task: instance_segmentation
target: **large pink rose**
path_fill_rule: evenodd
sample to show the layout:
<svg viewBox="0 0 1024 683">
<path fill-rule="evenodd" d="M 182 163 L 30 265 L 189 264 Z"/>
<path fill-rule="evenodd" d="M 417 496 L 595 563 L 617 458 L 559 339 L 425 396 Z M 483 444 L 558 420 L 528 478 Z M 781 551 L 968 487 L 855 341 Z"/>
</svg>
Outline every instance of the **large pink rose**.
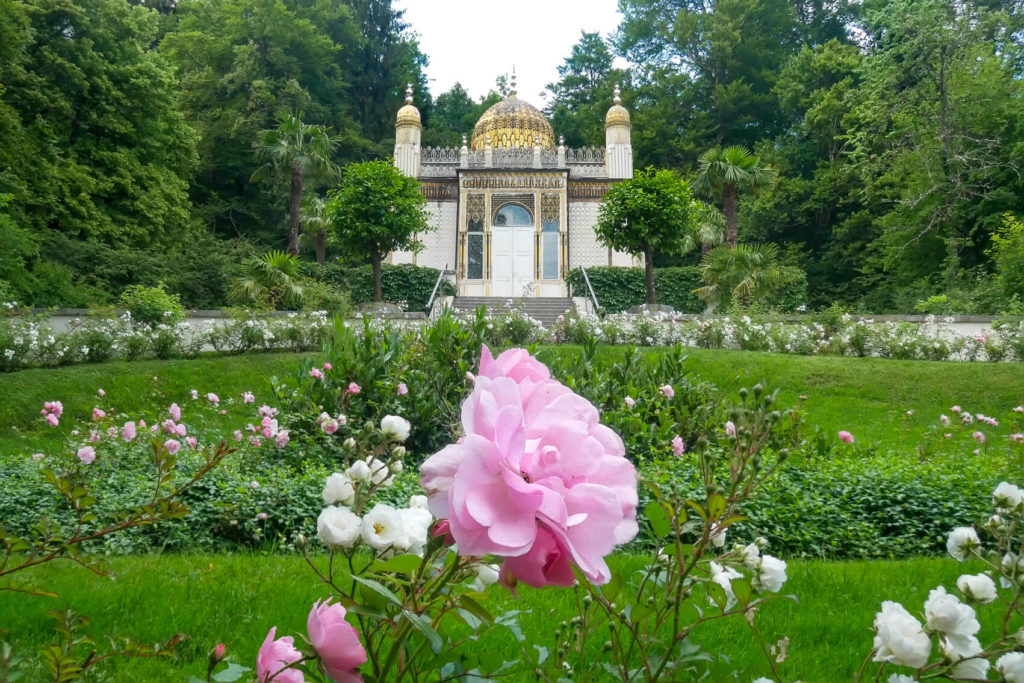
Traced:
<svg viewBox="0 0 1024 683">
<path fill-rule="evenodd" d="M 430 508 L 435 517 L 449 519 L 451 533 L 464 555 L 500 554 L 508 558 L 504 572 L 534 586 L 572 584 L 571 563 L 579 567 L 590 580 L 602 584 L 611 578 L 604 557 L 617 545 L 631 540 L 637 533 L 635 514 L 637 499 L 635 467 L 624 457 L 624 446 L 618 434 L 600 424 L 598 411 L 587 401 L 551 378 L 546 367 L 520 349 L 508 350 L 495 360 L 485 346 L 474 391 L 462 406 L 463 440 L 441 450 L 422 464 L 422 484 L 428 492 Z"/>
<path fill-rule="evenodd" d="M 337 683 L 355 683 L 364 680 L 355 668 L 367 662 L 367 656 L 355 628 L 345 620 L 346 610 L 341 604 L 329 604 L 329 600 L 315 603 L 308 617 L 307 626 L 310 641 L 319 655 L 328 675 Z"/>
<path fill-rule="evenodd" d="M 271 628 L 257 655 L 256 671 L 259 683 L 305 683 L 304 673 L 298 669 L 282 669 L 286 666 L 302 659 L 302 655 L 294 646 L 293 637 L 287 636 L 275 640 L 276 626 Z"/>
</svg>

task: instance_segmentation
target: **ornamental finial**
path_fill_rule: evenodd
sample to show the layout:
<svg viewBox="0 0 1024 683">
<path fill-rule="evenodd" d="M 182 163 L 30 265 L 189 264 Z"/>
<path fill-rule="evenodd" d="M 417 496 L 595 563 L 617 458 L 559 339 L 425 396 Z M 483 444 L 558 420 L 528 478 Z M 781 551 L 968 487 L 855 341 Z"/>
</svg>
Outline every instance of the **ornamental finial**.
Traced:
<svg viewBox="0 0 1024 683">
<path fill-rule="evenodd" d="M 466 135 L 462 135 L 462 146 L 465 147 L 467 146 L 468 142 L 467 136 Z"/>
<path fill-rule="evenodd" d="M 621 90 L 619 84 L 616 84 L 614 88 L 613 97 L 613 102 L 616 106 L 621 104 Z"/>
<path fill-rule="evenodd" d="M 510 81 L 510 85 L 509 98 L 514 97 L 517 93 L 517 79 L 515 65 L 513 64 L 512 72 Z"/>
<path fill-rule="evenodd" d="M 565 141 L 564 136 L 565 135 L 560 135 L 559 138 L 559 146 L 564 146 Z"/>
<path fill-rule="evenodd" d="M 406 94 L 405 100 L 407 104 L 413 104 L 413 89 L 411 83 L 407 83 Z"/>
</svg>

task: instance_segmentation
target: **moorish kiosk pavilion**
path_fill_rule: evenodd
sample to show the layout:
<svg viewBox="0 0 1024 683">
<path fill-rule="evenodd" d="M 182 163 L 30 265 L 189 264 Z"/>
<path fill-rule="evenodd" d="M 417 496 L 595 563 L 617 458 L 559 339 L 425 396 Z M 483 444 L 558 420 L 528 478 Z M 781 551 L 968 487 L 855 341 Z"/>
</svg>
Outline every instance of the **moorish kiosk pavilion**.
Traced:
<svg viewBox="0 0 1024 683">
<path fill-rule="evenodd" d="M 392 264 L 410 263 L 453 272 L 459 297 L 568 297 L 566 275 L 577 266 L 635 266 L 632 256 L 600 246 L 594 232 L 600 201 L 613 183 L 633 176 L 630 113 L 621 105 L 618 87 L 605 119 L 606 143 L 604 148 L 567 149 L 539 110 L 517 97 L 514 74 L 507 98 L 488 109 L 475 125 L 470 142 L 464 135 L 461 148 L 421 148 L 421 116 L 413 101 L 411 86 L 407 91 L 406 104 L 397 113 L 394 164 L 406 175 L 417 179 L 426 201 L 433 231 L 417 236 L 424 247 L 418 253 L 394 252 L 389 259 Z"/>
</svg>

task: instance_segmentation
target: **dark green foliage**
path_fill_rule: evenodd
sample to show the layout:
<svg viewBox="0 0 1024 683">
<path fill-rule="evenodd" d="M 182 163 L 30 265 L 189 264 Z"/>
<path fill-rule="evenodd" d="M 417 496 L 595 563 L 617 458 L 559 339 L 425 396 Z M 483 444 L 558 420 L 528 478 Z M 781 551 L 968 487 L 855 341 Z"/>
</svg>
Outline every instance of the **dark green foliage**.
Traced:
<svg viewBox="0 0 1024 683">
<path fill-rule="evenodd" d="M 140 285 L 130 285 L 122 294 L 119 301 L 120 306 L 128 310 L 133 320 L 155 326 L 160 323 L 169 324 L 174 324 L 184 319 L 184 311 L 178 296 L 167 293 L 162 286 L 154 287 L 148 287 Z"/>
<path fill-rule="evenodd" d="M 383 301 L 394 303 L 405 302 L 405 310 L 414 311 L 424 311 L 428 300 L 435 285 L 439 273 L 436 269 L 407 264 L 396 265 L 382 264 Z M 373 302 L 373 289 L 372 266 L 347 267 L 339 264 L 328 264 L 324 266 L 309 266 L 307 273 L 318 281 L 326 283 L 342 291 L 347 292 L 353 304 Z M 438 288 L 437 297 L 455 295 L 454 286 L 445 278 Z"/>
<path fill-rule="evenodd" d="M 609 267 L 593 267 L 586 270 L 601 308 L 610 313 L 617 313 L 644 303 L 645 294 L 644 271 L 639 268 Z M 707 307 L 693 291 L 702 285 L 699 269 L 692 267 L 677 267 L 673 268 L 656 268 L 654 272 L 656 290 L 659 303 L 671 306 L 677 311 L 687 313 L 700 313 Z M 589 296 L 582 273 L 578 268 L 569 273 L 567 280 L 572 288 L 575 296 Z"/>
</svg>

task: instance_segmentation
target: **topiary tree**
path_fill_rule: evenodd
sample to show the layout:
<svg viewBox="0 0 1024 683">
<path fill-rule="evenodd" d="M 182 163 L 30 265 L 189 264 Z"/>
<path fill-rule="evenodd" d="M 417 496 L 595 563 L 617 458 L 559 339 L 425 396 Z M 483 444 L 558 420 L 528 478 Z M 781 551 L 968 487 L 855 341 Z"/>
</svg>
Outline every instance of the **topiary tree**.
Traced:
<svg viewBox="0 0 1024 683">
<path fill-rule="evenodd" d="M 635 255 L 643 254 L 645 266 L 646 303 L 656 304 L 653 257 L 655 252 L 663 254 L 680 254 L 686 250 L 693 204 L 688 184 L 673 171 L 649 168 L 635 173 L 634 177 L 616 184 L 607 192 L 601 205 L 595 230 L 599 241 L 606 246 Z"/>
<path fill-rule="evenodd" d="M 394 251 L 417 248 L 416 233 L 430 231 L 425 210 L 425 202 L 416 180 L 404 175 L 388 161 L 379 160 L 352 164 L 346 168 L 340 186 L 329 194 L 325 212 L 340 248 L 369 255 L 373 269 L 374 302 L 383 300 L 381 265 L 386 255 Z"/>
</svg>

